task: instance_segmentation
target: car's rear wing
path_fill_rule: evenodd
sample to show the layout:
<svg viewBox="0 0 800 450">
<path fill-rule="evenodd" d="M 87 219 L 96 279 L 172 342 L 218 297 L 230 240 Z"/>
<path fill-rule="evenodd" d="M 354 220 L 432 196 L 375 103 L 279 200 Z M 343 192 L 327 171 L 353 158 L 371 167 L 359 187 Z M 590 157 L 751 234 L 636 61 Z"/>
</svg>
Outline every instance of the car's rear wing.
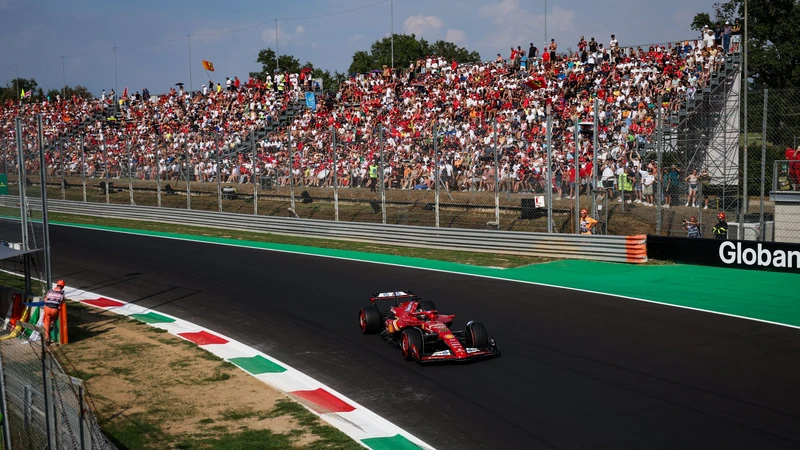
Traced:
<svg viewBox="0 0 800 450">
<path fill-rule="evenodd" d="M 393 300 L 398 303 L 400 300 L 404 300 L 419 299 L 417 295 L 411 291 L 405 290 L 407 291 L 397 291 L 387 292 L 373 293 L 372 297 L 370 298 L 370 302 L 374 304 L 376 301 Z"/>
</svg>

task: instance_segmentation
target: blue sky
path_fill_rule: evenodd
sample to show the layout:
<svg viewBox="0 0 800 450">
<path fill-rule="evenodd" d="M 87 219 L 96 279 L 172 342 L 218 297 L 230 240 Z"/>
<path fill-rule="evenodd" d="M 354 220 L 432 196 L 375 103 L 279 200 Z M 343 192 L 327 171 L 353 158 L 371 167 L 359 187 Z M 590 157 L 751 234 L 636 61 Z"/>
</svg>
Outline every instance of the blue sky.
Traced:
<svg viewBox="0 0 800 450">
<path fill-rule="evenodd" d="M 0 0 L 0 38 L 5 44 L 0 62 L 0 84 L 15 78 L 18 64 L 20 78 L 35 78 L 44 89 L 62 86 L 62 54 L 67 85 L 83 84 L 98 96 L 102 89 L 110 90 L 115 85 L 114 52 L 109 48 L 117 46 L 117 82 L 120 92 L 127 85 L 132 92 L 147 86 L 152 93 L 161 93 L 177 82 L 189 83 L 189 40 L 185 35 L 191 35 L 192 82 L 195 90 L 209 79 L 201 66 L 202 58 L 215 63 L 214 81 L 235 76 L 246 79 L 248 72 L 260 69 L 255 60 L 260 49 L 275 46 L 275 18 L 278 18 L 279 50 L 330 71 L 346 71 L 355 50 L 368 50 L 373 41 L 390 34 L 390 1 L 347 13 L 324 18 L 287 20 L 293 18 L 330 14 L 374 4 L 381 0 L 228 1 L 142 0 L 135 2 L 79 0 Z M 445 39 L 479 52 L 485 60 L 500 52 L 506 57 L 510 46 L 544 43 L 544 0 L 394 0 L 394 33 L 415 33 L 430 40 Z M 695 12 L 710 11 L 714 0 L 672 0 L 668 2 L 629 0 L 594 2 L 571 0 L 547 2 L 547 38 L 555 38 L 561 50 L 574 45 L 582 34 L 608 43 L 610 34 L 616 34 L 622 45 L 657 43 L 691 38 L 697 34 L 688 27 Z M 251 29 L 228 33 L 246 27 Z"/>
</svg>

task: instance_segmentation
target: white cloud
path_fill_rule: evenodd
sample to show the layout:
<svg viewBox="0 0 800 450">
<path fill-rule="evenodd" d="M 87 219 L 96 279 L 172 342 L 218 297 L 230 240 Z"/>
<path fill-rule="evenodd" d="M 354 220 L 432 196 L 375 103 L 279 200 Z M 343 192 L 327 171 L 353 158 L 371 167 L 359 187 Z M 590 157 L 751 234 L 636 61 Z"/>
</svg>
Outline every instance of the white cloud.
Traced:
<svg viewBox="0 0 800 450">
<path fill-rule="evenodd" d="M 457 29 L 449 29 L 446 35 L 445 40 L 453 43 L 463 43 L 466 39 L 466 34 L 463 30 Z"/>
<path fill-rule="evenodd" d="M 303 39 L 305 29 L 302 25 L 298 25 L 293 32 L 286 32 L 283 26 L 279 21 L 278 26 L 278 32 L 279 48 L 292 44 L 300 46 L 307 44 Z M 276 33 L 275 28 L 269 28 L 263 30 L 261 35 L 263 43 L 273 46 L 275 45 Z"/>
<path fill-rule="evenodd" d="M 535 14 L 521 7 L 519 0 L 503 0 L 499 3 L 484 6 L 479 9 L 479 16 L 488 20 L 493 26 L 487 38 L 483 41 L 483 45 L 499 48 L 521 45 L 525 46 L 530 42 L 542 44 L 545 14 Z M 547 13 L 547 32 L 551 37 L 555 34 L 568 34 L 576 30 L 575 19 L 575 10 L 564 10 L 556 6 Z M 563 50 L 567 47 L 559 45 L 559 50 Z"/>
<path fill-rule="evenodd" d="M 438 34 L 438 30 L 444 25 L 441 19 L 435 16 L 425 16 L 419 15 L 417 16 L 410 16 L 404 21 L 403 26 L 404 31 L 409 34 L 414 34 L 419 37 L 425 35 L 434 35 Z"/>
</svg>

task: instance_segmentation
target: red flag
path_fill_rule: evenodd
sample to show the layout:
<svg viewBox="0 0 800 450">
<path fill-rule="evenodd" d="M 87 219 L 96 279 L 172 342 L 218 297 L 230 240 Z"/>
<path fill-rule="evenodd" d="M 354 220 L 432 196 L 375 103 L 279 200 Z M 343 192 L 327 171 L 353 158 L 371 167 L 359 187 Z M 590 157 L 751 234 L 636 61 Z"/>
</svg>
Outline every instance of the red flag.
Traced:
<svg viewBox="0 0 800 450">
<path fill-rule="evenodd" d="M 204 60 L 202 60 L 202 63 L 204 70 L 212 72 L 214 72 L 214 66 L 212 62 Z"/>
<path fill-rule="evenodd" d="M 127 98 L 128 96 L 128 89 L 129 88 L 125 87 L 123 93 L 122 98 Z"/>
</svg>

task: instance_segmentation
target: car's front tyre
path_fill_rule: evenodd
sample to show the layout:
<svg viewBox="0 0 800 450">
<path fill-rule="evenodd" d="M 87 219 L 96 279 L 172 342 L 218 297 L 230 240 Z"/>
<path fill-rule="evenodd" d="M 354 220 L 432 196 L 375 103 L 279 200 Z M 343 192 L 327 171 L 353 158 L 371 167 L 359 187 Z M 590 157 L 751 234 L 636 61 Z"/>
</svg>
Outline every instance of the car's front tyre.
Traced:
<svg viewBox="0 0 800 450">
<path fill-rule="evenodd" d="M 484 326 L 479 322 L 470 321 L 467 325 L 467 338 L 469 341 L 470 347 L 475 348 L 484 349 L 489 347 L 489 336 Z"/>
<path fill-rule="evenodd" d="M 405 360 L 415 360 L 420 361 L 421 357 L 424 352 L 424 343 L 422 333 L 419 329 L 413 328 L 408 328 L 402 331 L 401 346 L 402 354 Z"/>
</svg>

